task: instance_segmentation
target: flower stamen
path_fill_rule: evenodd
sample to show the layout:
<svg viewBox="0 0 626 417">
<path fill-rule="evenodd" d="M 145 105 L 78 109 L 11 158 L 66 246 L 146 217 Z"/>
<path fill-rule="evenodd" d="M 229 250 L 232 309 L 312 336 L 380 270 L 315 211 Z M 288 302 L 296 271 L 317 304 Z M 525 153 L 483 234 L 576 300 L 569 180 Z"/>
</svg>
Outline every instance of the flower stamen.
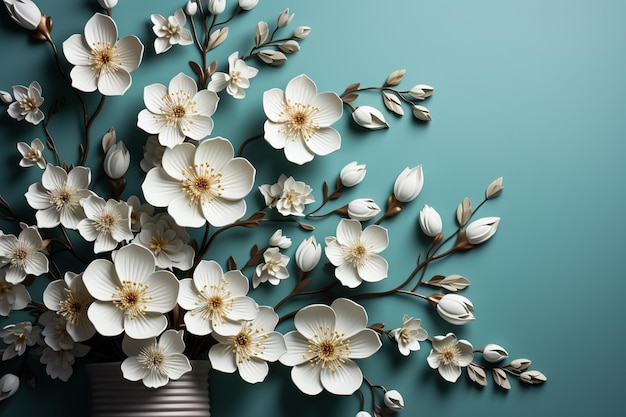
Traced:
<svg viewBox="0 0 626 417">
<path fill-rule="evenodd" d="M 315 121 L 315 115 L 320 112 L 320 108 L 309 104 L 303 104 L 298 102 L 294 103 L 289 102 L 283 103 L 283 109 L 279 114 L 280 119 L 286 119 L 282 123 L 285 127 L 279 131 L 294 141 L 299 138 L 307 142 L 321 126 Z"/>
<path fill-rule="evenodd" d="M 145 294 L 148 289 L 148 285 L 136 281 L 124 280 L 122 283 L 122 287 L 116 287 L 117 294 L 113 294 L 113 304 L 124 312 L 131 320 L 141 315 L 145 315 L 148 301 L 152 300 L 152 297 L 146 297 Z"/>
</svg>

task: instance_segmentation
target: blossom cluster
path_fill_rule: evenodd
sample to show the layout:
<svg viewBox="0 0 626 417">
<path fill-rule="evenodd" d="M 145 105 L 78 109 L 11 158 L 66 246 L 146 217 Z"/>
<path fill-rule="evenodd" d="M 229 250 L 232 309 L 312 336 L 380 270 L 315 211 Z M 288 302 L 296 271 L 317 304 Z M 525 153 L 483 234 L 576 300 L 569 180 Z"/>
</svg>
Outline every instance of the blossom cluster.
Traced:
<svg viewBox="0 0 626 417">
<path fill-rule="evenodd" d="M 240 0 L 230 16 L 217 23 L 228 10 L 225 0 L 188 1 L 170 15 L 151 14 L 154 52 L 160 56 L 173 48 L 196 46 L 202 63 L 190 62 L 191 76 L 182 70 L 169 81 L 143 86 L 143 103 L 137 103 L 136 126 L 147 134 L 140 166 L 145 176 L 126 193 L 131 154 L 113 127 L 102 135 L 102 170 L 110 186 L 104 190 L 92 180 L 95 168 L 86 165 L 94 116 L 88 114 L 83 93 L 98 93 L 101 107 L 108 96 L 123 96 L 132 85 L 132 75 L 142 64 L 145 43 L 135 35 L 120 36 L 113 15 L 117 0 L 98 0 L 102 11 L 94 14 L 79 33 L 62 42 L 62 55 L 72 69 L 63 76 L 84 105 L 85 123 L 78 164 L 61 160 L 52 131 L 44 129 L 45 140 L 17 143 L 18 165 L 41 173 L 23 194 L 35 221 L 14 211 L 2 195 L 2 220 L 17 232 L 0 232 L 0 316 L 9 317 L 13 311 L 28 310 L 34 319 L 7 324 L 1 329 L 3 363 L 10 364 L 34 352 L 51 378 L 68 381 L 76 363 L 103 345 L 96 342 L 103 337 L 121 340 L 121 372 L 125 378 L 156 389 L 192 370 L 193 352 L 205 350 L 214 371 L 236 373 L 250 384 L 264 382 L 274 362 L 291 368 L 291 380 L 304 394 L 315 395 L 325 390 L 336 395 L 351 395 L 368 389 L 375 404 L 378 389 L 382 389 L 382 404 L 359 411 L 358 416 L 398 411 L 405 405 L 401 394 L 366 379 L 357 361 L 375 355 L 387 342 L 404 357 L 430 345 L 426 363 L 446 381 L 456 382 L 465 369 L 472 382 L 486 384 L 485 369 L 493 369 L 498 386 L 508 387 L 507 374 L 532 385 L 546 380 L 542 373 L 527 370 L 531 361 L 519 359 L 503 366 L 509 352 L 492 342 L 479 349 L 450 332 L 430 337 L 421 320 L 402 313 L 395 328 L 372 323 L 360 299 L 400 294 L 423 300 L 446 324 L 463 325 L 475 320 L 473 302 L 458 293 L 471 283 L 459 274 L 424 279 L 430 262 L 484 244 L 497 233 L 500 217 L 473 218 L 479 208 L 502 192 L 502 178 L 492 181 L 476 209 L 466 198 L 456 209 L 456 225 L 447 232 L 441 214 L 426 203 L 418 214 L 419 231 L 431 245 L 403 283 L 391 278 L 385 252 L 393 234 L 382 224 L 420 196 L 426 181 L 421 163 L 397 172 L 383 211 L 373 198 L 356 198 L 325 214 L 318 213 L 330 201 L 340 199 L 345 188 L 359 186 L 367 176 L 367 164 L 351 161 L 336 176 L 333 190 L 324 180 L 320 202 L 313 186 L 284 172 L 273 173 L 276 183 L 258 184 L 254 156 L 244 157 L 246 144 L 261 138 L 291 164 L 302 165 L 342 149 L 341 133 L 333 125 L 349 111 L 355 124 L 366 131 L 390 128 L 382 112 L 373 106 L 352 104 L 365 92 L 378 91 L 387 110 L 401 116 L 407 104 L 418 121 L 431 121 L 430 111 L 420 103 L 434 93 L 433 87 L 421 83 L 403 91 L 397 87 L 405 77 L 404 69 L 392 72 L 381 87 L 348 86 L 343 93 L 321 92 L 305 73 L 263 93 L 264 122 L 260 134 L 241 143 L 237 153 L 232 140 L 213 134 L 221 100 L 244 99 L 252 81 L 264 71 L 250 64 L 254 58 L 261 67 L 283 65 L 312 30 L 301 25 L 285 38 L 274 37 L 290 25 L 294 17 L 287 8 L 279 14 L 273 31 L 264 20 L 256 24 L 251 54 L 228 53 L 223 71 L 217 71 L 218 61 L 206 66 L 208 54 L 227 40 L 229 23 L 237 15 L 254 9 L 259 0 Z M 44 90 L 38 81 L 0 92 L 8 114 L 16 123 L 40 124 L 50 115 L 43 112 Z M 56 50 L 51 21 L 31 0 L 3 0 L 11 20 Z M 249 251 L 249 260 L 238 265 L 234 257 L 214 259 L 211 249 L 217 237 L 237 227 L 263 236 Z M 273 306 L 264 304 L 255 291 L 259 286 L 293 285 L 293 290 Z M 0 401 L 18 390 L 20 378 L 4 370 L 0 379 Z M 338 217 L 334 235 L 316 239 L 311 223 Z M 303 294 L 320 298 L 281 316 L 276 312 Z M 48 278 L 41 302 L 31 299 L 30 285 Z M 323 287 L 312 285 L 310 273 L 322 274 L 323 257 L 328 281 Z M 292 224 L 311 234 L 293 246 Z M 392 281 L 388 290 L 373 292 L 369 284 Z M 293 327 L 284 332 L 280 326 L 292 317 Z M 482 352 L 483 363 L 474 362 L 476 352 Z M 58 261 L 58 254 L 72 258 L 71 262 Z M 285 226 L 266 230 L 275 221 Z M 439 291 L 429 294 L 421 290 L 427 287 Z"/>
</svg>

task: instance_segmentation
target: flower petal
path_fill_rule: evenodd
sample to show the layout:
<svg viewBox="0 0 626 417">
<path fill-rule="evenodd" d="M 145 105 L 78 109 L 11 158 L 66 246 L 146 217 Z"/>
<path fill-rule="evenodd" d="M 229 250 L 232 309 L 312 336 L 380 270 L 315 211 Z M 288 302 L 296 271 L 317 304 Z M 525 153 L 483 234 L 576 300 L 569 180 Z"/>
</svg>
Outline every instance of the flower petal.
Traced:
<svg viewBox="0 0 626 417">
<path fill-rule="evenodd" d="M 88 315 L 89 319 L 100 334 L 104 336 L 115 336 L 121 334 L 124 330 L 124 314 L 122 310 L 116 307 L 111 302 L 103 302 L 95 301 L 90 306 L 88 310 Z"/>
<path fill-rule="evenodd" d="M 275 123 L 269 120 L 264 123 L 264 138 L 273 148 L 278 149 L 284 149 L 285 145 L 289 139 L 282 131 L 283 125 L 279 123 Z"/>
<path fill-rule="evenodd" d="M 112 301 L 117 287 L 121 286 L 121 283 L 116 273 L 114 264 L 108 260 L 98 259 L 91 262 L 87 267 L 83 274 L 83 281 L 89 293 L 95 298 L 102 301 Z"/>
<path fill-rule="evenodd" d="M 339 298 L 334 300 L 330 307 L 335 311 L 336 321 L 334 329 L 338 332 L 345 334 L 345 337 L 348 338 L 364 329 L 367 325 L 368 320 L 366 311 L 364 307 L 351 300 L 344 298 Z"/>
<path fill-rule="evenodd" d="M 461 367 L 457 365 L 453 364 L 447 364 L 447 365 L 443 363 L 439 365 L 438 370 L 441 376 L 447 381 L 454 383 L 460 377 L 461 373 Z"/>
<path fill-rule="evenodd" d="M 174 219 L 179 226 L 196 228 L 201 227 L 208 221 L 202 211 L 202 207 L 198 204 L 190 204 L 189 199 L 184 195 L 181 196 L 177 197 L 170 202 L 168 208 L 168 212 Z"/>
<path fill-rule="evenodd" d="M 368 259 L 357 266 L 358 275 L 365 281 L 370 282 L 377 282 L 387 277 L 388 271 L 388 264 L 386 260 L 382 257 L 378 255 L 371 255 Z"/>
<path fill-rule="evenodd" d="M 284 150 L 285 156 L 287 160 L 296 164 L 301 165 L 312 160 L 315 155 L 305 144 L 303 140 L 299 138 L 294 138 L 293 140 L 287 139 L 285 143 Z"/>
<path fill-rule="evenodd" d="M 232 345 L 219 343 L 210 348 L 209 355 L 209 359 L 213 368 L 221 372 L 228 373 L 233 373 L 237 370 L 237 366 L 235 354 L 233 352 Z"/>
<path fill-rule="evenodd" d="M 242 217 L 246 211 L 246 204 L 244 200 L 239 200 L 231 201 L 219 198 L 216 198 L 209 203 L 202 205 L 203 219 L 205 218 L 211 225 L 218 227 L 226 226 L 233 223 Z"/>
<path fill-rule="evenodd" d="M 143 56 L 144 47 L 139 38 L 133 35 L 129 35 L 124 37 L 117 42 L 117 50 L 120 67 L 129 72 L 136 70 L 140 64 Z"/>
<path fill-rule="evenodd" d="M 179 282 L 172 272 L 163 270 L 151 274 L 145 281 L 150 283 L 145 295 L 150 299 L 147 307 L 147 311 L 166 313 L 175 307 L 179 289 Z"/>
<path fill-rule="evenodd" d="M 285 343 L 284 338 L 280 333 L 276 332 L 271 332 L 267 334 L 263 342 L 264 349 L 256 355 L 261 359 L 273 362 L 279 359 L 286 351 L 286 347 Z"/>
<path fill-rule="evenodd" d="M 181 183 L 167 174 L 163 168 L 159 167 L 152 168 L 147 174 L 142 185 L 144 197 L 149 204 L 159 207 L 166 207 L 173 199 L 184 196 L 181 192 Z"/>
<path fill-rule="evenodd" d="M 124 318 L 124 330 L 128 336 L 137 339 L 144 339 L 156 336 L 163 332 L 167 326 L 167 319 L 162 313 L 149 312 L 145 312 L 145 314 L 139 314 L 135 316 L 130 316 L 126 315 Z"/>
<path fill-rule="evenodd" d="M 314 118 L 318 126 L 323 127 L 328 127 L 341 118 L 343 111 L 343 102 L 335 92 L 328 92 L 326 93 L 322 93 L 318 95 L 311 101 L 311 105 L 319 108 L 319 112 L 315 114 Z"/>
<path fill-rule="evenodd" d="M 279 359 L 281 363 L 287 366 L 293 366 L 307 362 L 310 356 L 308 339 L 297 331 L 292 331 L 284 335 L 284 339 L 287 350 Z"/>
<path fill-rule="evenodd" d="M 304 364 L 298 365 L 293 367 L 291 373 L 292 380 L 297 387 L 304 393 L 310 395 L 317 395 L 324 389 L 320 380 L 321 366 L 311 366 L 307 363 Z"/>
<path fill-rule="evenodd" d="M 350 336 L 350 358 L 366 358 L 372 355 L 379 350 L 382 345 L 381 341 L 377 333 L 370 329 L 363 329 L 358 333 Z"/>
<path fill-rule="evenodd" d="M 336 320 L 334 311 L 328 306 L 320 304 L 314 304 L 305 307 L 297 312 L 294 318 L 294 324 L 297 330 L 307 339 L 311 339 L 318 335 L 321 329 L 335 329 L 335 324 Z"/>
<path fill-rule="evenodd" d="M 370 252 L 378 253 L 386 249 L 389 243 L 388 232 L 386 228 L 376 225 L 370 225 L 364 229 L 361 235 L 361 240 L 363 244 L 367 247 Z"/>
<path fill-rule="evenodd" d="M 284 105 L 285 97 L 284 92 L 279 89 L 275 88 L 264 92 L 263 97 L 263 108 L 266 115 L 270 121 L 275 122 L 279 122 L 284 120 L 282 113 L 284 109 Z"/>
<path fill-rule="evenodd" d="M 90 64 L 91 50 L 84 37 L 78 33 L 70 36 L 67 40 L 63 42 L 63 52 L 68 62 L 73 65 L 87 66 Z"/>
<path fill-rule="evenodd" d="M 176 380 L 186 373 L 192 370 L 192 367 L 190 363 L 188 358 L 184 355 L 180 353 L 175 354 L 171 355 L 167 358 L 167 374 L 170 379 Z"/>
<path fill-rule="evenodd" d="M 184 173 L 190 169 L 193 169 L 194 163 L 194 156 L 196 149 L 191 143 L 184 143 L 183 144 L 177 145 L 172 148 L 165 149 L 162 159 L 162 167 L 169 176 L 176 180 L 181 181 L 184 179 Z M 180 184 L 177 185 L 180 189 Z"/>
<path fill-rule="evenodd" d="M 71 70 L 70 75 L 72 82 L 72 87 L 84 92 L 91 92 L 95 91 L 98 87 L 98 73 L 94 71 L 88 66 L 76 66 Z"/>
<path fill-rule="evenodd" d="M 338 280 L 345 286 L 351 288 L 355 288 L 359 286 L 362 282 L 362 280 L 354 266 L 350 263 L 345 263 L 338 266 L 335 270 L 335 275 Z"/>
<path fill-rule="evenodd" d="M 144 87 L 144 103 L 147 109 L 151 113 L 158 114 L 162 114 L 161 110 L 163 106 L 163 97 L 167 95 L 167 89 L 163 84 L 154 83 L 156 84 L 151 84 Z"/>
<path fill-rule="evenodd" d="M 96 13 L 86 23 L 84 31 L 86 41 L 88 45 L 93 46 L 101 44 L 108 44 L 112 46 L 116 44 L 118 35 L 117 26 L 111 17 L 100 13 Z"/>
<path fill-rule="evenodd" d="M 253 357 L 248 360 L 244 360 L 238 363 L 238 367 L 241 378 L 245 381 L 252 384 L 261 382 L 263 382 L 269 371 L 269 367 L 266 362 Z"/>
<path fill-rule="evenodd" d="M 215 92 L 207 90 L 201 90 L 194 96 L 193 100 L 195 103 L 195 107 L 197 112 L 205 116 L 210 116 L 214 114 L 217 108 L 219 98 Z"/>
<path fill-rule="evenodd" d="M 179 281 L 179 290 L 177 300 L 178 304 L 185 310 L 191 310 L 195 308 L 197 304 L 195 304 L 198 299 L 198 293 L 194 284 L 194 281 L 190 278 L 186 278 Z"/>
<path fill-rule="evenodd" d="M 310 78 L 303 74 L 292 79 L 287 85 L 285 91 L 285 96 L 286 100 L 292 103 L 311 104 L 317 95 L 317 89 L 315 83 Z"/>
<path fill-rule="evenodd" d="M 351 246 L 356 243 L 360 241 L 361 236 L 362 232 L 361 228 L 361 224 L 358 220 L 346 219 L 342 219 L 337 227 L 337 240 L 339 244 L 346 246 Z"/>
<path fill-rule="evenodd" d="M 109 96 L 116 96 L 123 95 L 130 87 L 132 80 L 129 72 L 121 68 L 116 71 L 100 71 L 97 83 L 98 90 L 104 95 Z"/>
<path fill-rule="evenodd" d="M 180 92 L 186 94 L 190 98 L 194 97 L 198 91 L 197 86 L 195 82 L 192 78 L 181 72 L 171 79 L 168 87 L 168 91 L 170 95 L 179 93 Z"/>
<path fill-rule="evenodd" d="M 149 250 L 138 245 L 127 245 L 118 251 L 114 262 L 116 274 L 121 282 L 128 281 L 147 283 L 151 276 L 155 270 L 155 258 Z"/>
<path fill-rule="evenodd" d="M 186 129 L 184 132 L 186 136 L 192 139 L 200 140 L 207 136 L 213 131 L 214 123 L 210 116 L 202 115 L 194 115 L 190 117 L 190 122 L 186 124 Z"/>
<path fill-rule="evenodd" d="M 332 370 L 328 368 L 322 369 L 320 377 L 321 383 L 324 388 L 330 392 L 337 395 L 351 395 L 361 386 L 363 377 L 360 369 L 357 364 L 351 360 L 347 359 L 344 363 Z"/>
<path fill-rule="evenodd" d="M 209 139 L 201 143 L 197 148 L 194 159 L 195 164 L 202 164 L 207 162 L 216 170 L 220 171 L 225 167 L 227 163 L 233 159 L 234 153 L 233 147 L 230 141 L 220 137 Z"/>
<path fill-rule="evenodd" d="M 327 155 L 337 150 L 341 147 L 341 138 L 338 132 L 332 128 L 326 127 L 314 131 L 312 136 L 309 140 L 305 142 L 306 146 L 314 153 L 318 155 Z"/>
<path fill-rule="evenodd" d="M 240 199 L 245 197 L 250 191 L 254 183 L 256 170 L 248 160 L 243 158 L 235 158 L 228 162 L 221 171 L 222 175 L 221 183 L 224 188 L 222 192 L 222 197 L 226 199 Z"/>
</svg>

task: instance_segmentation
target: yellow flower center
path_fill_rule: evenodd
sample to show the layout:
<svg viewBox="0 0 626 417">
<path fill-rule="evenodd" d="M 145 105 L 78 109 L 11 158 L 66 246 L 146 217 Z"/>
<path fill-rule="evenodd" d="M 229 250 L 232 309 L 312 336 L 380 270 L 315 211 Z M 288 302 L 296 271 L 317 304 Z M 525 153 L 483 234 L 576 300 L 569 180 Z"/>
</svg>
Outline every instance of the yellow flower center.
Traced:
<svg viewBox="0 0 626 417">
<path fill-rule="evenodd" d="M 143 348 L 137 356 L 137 360 L 143 367 L 148 369 L 153 372 L 157 372 L 163 375 L 163 366 L 165 361 L 165 357 L 156 344 Z"/>
<path fill-rule="evenodd" d="M 233 351 L 235 353 L 238 363 L 242 363 L 244 360 L 249 361 L 253 357 L 261 355 L 264 351 L 266 347 L 258 340 L 269 338 L 263 328 L 259 329 L 254 329 L 251 322 L 246 322 L 243 327 L 243 328 L 237 335 L 232 337 Z"/>
<path fill-rule="evenodd" d="M 347 248 L 345 257 L 347 261 L 356 266 L 360 265 L 363 261 L 367 259 L 369 256 L 367 249 L 363 243 L 359 242 Z"/>
<path fill-rule="evenodd" d="M 152 297 L 146 297 L 145 293 L 148 291 L 148 285 L 136 281 L 124 280 L 121 287 L 116 287 L 117 294 L 112 295 L 114 305 L 119 308 L 131 319 L 133 319 L 141 315 L 145 315 L 148 301 L 152 300 Z"/>
<path fill-rule="evenodd" d="M 61 211 L 63 209 L 67 207 L 71 207 L 73 205 L 73 201 L 72 196 L 69 190 L 65 189 L 58 190 L 48 191 L 50 204 L 55 206 L 57 211 Z"/>
<path fill-rule="evenodd" d="M 31 148 L 26 155 L 25 158 L 32 162 L 36 162 L 40 160 L 42 158 L 42 154 L 39 150 L 33 149 Z"/>
<path fill-rule="evenodd" d="M 20 101 L 20 105 L 25 111 L 29 112 L 37 108 L 36 102 L 34 98 L 29 97 L 25 97 Z"/>
<path fill-rule="evenodd" d="M 160 113 L 165 117 L 165 123 L 167 127 L 178 127 L 184 133 L 190 130 L 189 124 L 190 125 L 194 123 L 192 117 L 198 114 L 196 110 L 197 101 L 192 101 L 192 97 L 187 93 L 182 90 L 179 90 L 165 95 L 161 98 L 162 106 L 160 109 Z"/>
<path fill-rule="evenodd" d="M 331 329 L 328 327 L 324 328 L 320 326 L 320 333 L 314 335 L 313 339 L 309 339 L 307 351 L 308 355 L 312 355 L 309 360 L 310 366 L 313 367 L 320 364 L 322 369 L 327 368 L 332 372 L 334 372 L 345 363 L 345 359 L 350 355 L 350 342 L 348 339 L 344 340 L 344 334 Z"/>
<path fill-rule="evenodd" d="M 165 38 L 170 38 L 175 35 L 179 32 L 179 28 L 177 25 L 173 25 L 170 23 L 168 23 L 168 25 L 163 27 L 163 28 L 166 32 Z"/>
<path fill-rule="evenodd" d="M 66 289 L 67 295 L 64 300 L 59 301 L 59 309 L 56 314 L 63 316 L 70 324 L 74 325 L 86 317 L 86 311 L 88 306 L 82 303 L 77 296 L 76 292 L 72 290 Z"/>
<path fill-rule="evenodd" d="M 183 178 L 181 191 L 188 194 L 190 205 L 204 204 L 211 203 L 215 197 L 220 197 L 224 189 L 221 183 L 222 172 L 215 172 L 215 169 L 206 162 L 201 164 L 197 164 L 193 167 L 189 167 L 182 171 Z"/>
<path fill-rule="evenodd" d="M 112 45 L 107 42 L 97 42 L 92 45 L 90 60 L 90 66 L 93 70 L 98 72 L 98 76 L 103 71 L 109 73 L 116 72 L 120 66 L 118 64 L 120 56 L 118 50 L 117 45 Z"/>
<path fill-rule="evenodd" d="M 441 359 L 444 365 L 455 364 L 457 363 L 457 359 L 461 352 L 456 345 L 447 345 L 440 349 Z"/>
<path fill-rule="evenodd" d="M 319 124 L 315 120 L 315 115 L 321 111 L 318 107 L 307 104 L 303 104 L 298 102 L 294 103 L 289 102 L 283 103 L 283 110 L 279 114 L 280 119 L 286 119 L 283 123 L 285 127 L 279 131 L 294 141 L 297 137 L 307 142 L 319 128 Z"/>
<path fill-rule="evenodd" d="M 228 283 L 226 280 L 222 279 L 219 285 L 204 286 L 200 291 L 196 303 L 197 307 L 191 311 L 191 315 L 200 314 L 202 319 L 211 321 L 212 327 L 225 322 L 227 316 L 233 308 L 234 302 L 231 296 L 231 292 L 227 289 Z"/>
<path fill-rule="evenodd" d="M 101 215 L 96 219 L 96 228 L 99 232 L 104 233 L 109 233 L 115 225 L 117 218 L 111 213 L 105 213 Z"/>
<path fill-rule="evenodd" d="M 0 282 L 0 299 L 3 299 L 10 291 L 13 286 L 12 284 L 5 282 Z"/>
<path fill-rule="evenodd" d="M 168 240 L 161 236 L 153 235 L 155 236 L 152 236 L 149 244 L 149 248 L 157 255 L 169 244 Z"/>
</svg>

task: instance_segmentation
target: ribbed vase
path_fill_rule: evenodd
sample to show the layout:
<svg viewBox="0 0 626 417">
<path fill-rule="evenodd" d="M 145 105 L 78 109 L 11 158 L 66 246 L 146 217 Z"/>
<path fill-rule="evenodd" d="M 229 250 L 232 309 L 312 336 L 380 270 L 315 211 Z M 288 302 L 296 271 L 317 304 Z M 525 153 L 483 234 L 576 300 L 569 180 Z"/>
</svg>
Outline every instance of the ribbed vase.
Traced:
<svg viewBox="0 0 626 417">
<path fill-rule="evenodd" d="M 190 361 L 193 369 L 177 380 L 171 380 L 166 386 L 154 389 L 146 388 L 141 381 L 136 382 L 128 381 L 123 378 L 119 362 L 101 363 L 94 363 L 86 366 L 87 373 L 91 383 L 91 417 L 210 417 L 210 412 L 208 386 L 208 374 L 210 367 L 210 361 Z"/>
</svg>

